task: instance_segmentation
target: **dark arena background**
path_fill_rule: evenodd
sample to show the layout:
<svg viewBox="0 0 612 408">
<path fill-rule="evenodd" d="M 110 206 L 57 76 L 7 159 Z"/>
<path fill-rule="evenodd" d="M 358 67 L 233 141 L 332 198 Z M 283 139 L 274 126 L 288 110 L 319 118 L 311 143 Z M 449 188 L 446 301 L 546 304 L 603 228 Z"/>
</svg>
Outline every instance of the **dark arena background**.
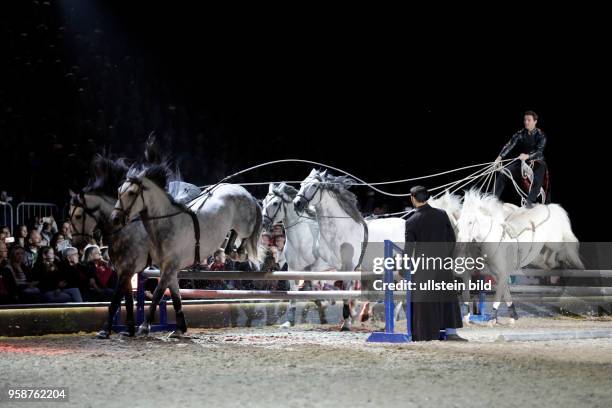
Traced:
<svg viewBox="0 0 612 408">
<path fill-rule="evenodd" d="M 45 397 L 45 406 L 374 406 L 609 406 L 612 369 L 612 265 L 608 209 L 610 93 L 609 31 L 596 12 L 586 15 L 573 11 L 554 19 L 527 8 L 504 24 L 498 14 L 467 20 L 430 11 L 321 10 L 293 10 L 258 4 L 221 11 L 193 2 L 28 0 L 5 2 L 0 13 L 0 226 L 0 403 L 21 407 Z M 453 239 L 470 242 L 483 253 L 487 243 L 504 243 L 508 256 L 491 250 L 489 270 L 474 276 L 494 287 L 473 292 L 468 304 L 460 303 L 463 327 L 440 326 L 440 341 L 418 341 L 419 302 L 388 290 L 367 297 L 366 263 L 336 263 L 324 223 L 338 221 L 335 232 L 344 238 L 346 219 L 369 225 L 371 247 L 382 257 L 384 239 L 403 243 L 383 255 L 401 252 L 415 204 L 407 194 L 417 184 L 432 190 L 447 184 L 459 201 L 469 187 L 492 193 L 497 155 L 522 125 L 527 110 L 538 113 L 537 127 L 545 133 L 550 200 L 529 209 L 510 182 L 503 193 L 504 219 L 479 238 L 467 217 L 490 217 L 489 207 L 470 206 L 467 196 L 455 213 L 443 206 L 454 229 Z M 161 211 L 165 229 L 157 235 L 148 227 L 153 208 L 145 208 L 146 184 L 130 184 L 140 171 L 106 179 L 108 214 L 103 215 L 90 188 L 102 169 L 91 164 L 102 154 L 112 162 L 142 163 L 153 134 L 156 154 L 168 160 L 168 170 L 183 181 L 204 188 L 222 180 L 244 186 L 258 216 L 216 225 L 223 215 L 200 215 L 198 205 L 176 206 L 188 222 L 181 224 Z M 319 232 L 291 243 L 290 222 L 273 219 L 268 182 L 291 181 L 305 201 L 284 201 Z M 325 170 L 334 176 L 350 175 L 362 181 L 321 178 L 321 198 L 355 194 L 356 211 L 329 215 L 303 181 L 313 169 Z M 169 286 L 149 327 L 143 331 L 160 275 L 170 274 L 168 264 L 179 270 L 181 310 Z M 128 186 L 143 196 L 142 233 L 121 237 L 131 224 Z M 379 235 L 374 217 L 400 226 L 399 241 L 388 229 Z M 374 187 L 399 196 L 384 195 L 366 184 L 441 174 L 447 174 Z M 505 281 L 515 303 L 496 297 L 496 288 Z M 540 248 L 530 260 L 514 244 Z M 207 218 L 195 231 L 188 213 Z M 308 255 L 322 262 L 292 266 Z M 312 242 L 317 248 L 305 252 L 295 242 Z M 208 241 L 218 232 L 222 236 L 207 253 Z M 370 262 L 361 234 L 356 245 Z M 465 186 L 455 182 L 480 170 Z M 135 321 L 126 312 L 133 296 Z M 402 279 L 389 269 L 384 281 Z M 201 242 L 194 260 L 194 232 Z M 227 176 L 260 164 L 257 168 L 224 180 Z M 507 271 L 496 264 L 517 260 Z M 265 164 L 285 159 L 314 161 Z M 250 219 L 248 233 L 237 231 Z M 253 236 L 254 250 L 243 252 Z M 123 299 L 118 315 L 111 307 Z M 515 149 L 506 159 L 526 153 Z M 132 260 L 126 273 L 118 266 Z"/>
</svg>

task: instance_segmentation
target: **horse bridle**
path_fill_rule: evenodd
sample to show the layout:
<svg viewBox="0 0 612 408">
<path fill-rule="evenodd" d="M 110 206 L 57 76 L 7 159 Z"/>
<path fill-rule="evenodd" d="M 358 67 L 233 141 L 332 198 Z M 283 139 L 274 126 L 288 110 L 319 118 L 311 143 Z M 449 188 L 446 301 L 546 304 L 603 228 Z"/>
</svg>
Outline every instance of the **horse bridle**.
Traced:
<svg viewBox="0 0 612 408">
<path fill-rule="evenodd" d="M 73 209 L 71 212 L 69 219 L 71 226 L 74 231 L 73 236 L 83 236 L 86 238 L 93 238 L 93 234 L 87 234 L 83 231 L 85 231 L 86 216 L 88 215 L 94 219 L 95 223 L 93 231 L 95 231 L 100 221 L 98 219 L 95 214 L 99 209 L 99 207 L 93 208 L 89 208 L 87 205 L 85 196 L 83 193 L 79 193 L 76 197 L 78 199 L 73 199 L 72 203 Z M 77 208 L 82 208 L 83 210 L 82 225 L 81 232 L 79 232 L 73 220 L 74 215 Z"/>
<path fill-rule="evenodd" d="M 139 197 L 141 198 L 143 207 L 139 214 L 143 222 L 146 221 L 156 220 L 174 217 L 180 214 L 185 214 L 189 215 L 193 223 L 195 244 L 194 249 L 194 260 L 193 265 L 200 265 L 200 226 L 195 212 L 179 206 L 179 210 L 173 213 L 157 216 L 149 216 L 147 206 L 146 208 L 144 197 L 144 187 L 141 179 L 135 178 L 128 178 L 124 182 L 129 182 L 130 186 L 134 184 L 139 186 L 139 193 L 134 198 L 127 208 L 124 208 L 121 198 L 121 193 L 118 191 L 118 201 L 114 208 L 114 210 L 122 213 L 126 219 L 125 225 L 130 221 L 126 218 L 130 215 L 132 209 Z M 177 206 L 177 205 L 169 194 L 168 196 L 173 206 Z"/>
<path fill-rule="evenodd" d="M 118 193 L 118 199 L 117 203 L 119 204 L 114 206 L 114 210 L 119 212 L 123 214 L 127 225 L 127 219 L 133 207 L 137 201 L 140 196 L 142 201 L 143 209 L 141 212 L 141 217 L 146 213 L 146 209 L 143 192 L 144 190 L 143 186 L 142 181 L 136 178 L 129 178 L 124 181 L 129 182 L 131 188 L 131 185 L 137 185 L 139 188 L 139 192 L 135 196 L 130 204 L 127 209 L 123 207 L 123 204 L 121 198 L 121 192 Z"/>
<path fill-rule="evenodd" d="M 313 200 L 316 195 L 320 190 L 323 179 L 318 176 L 316 176 L 311 178 L 315 178 L 317 182 L 311 184 L 315 184 L 315 188 L 310 198 L 306 197 L 304 194 L 300 193 L 297 194 L 296 197 L 300 197 L 306 201 L 306 206 L 310 206 L 311 201 Z"/>
<path fill-rule="evenodd" d="M 269 220 L 270 224 L 272 224 L 276 218 L 283 204 L 291 204 L 293 202 L 290 200 L 286 200 L 279 192 L 273 191 L 267 195 L 270 196 L 274 196 L 278 197 L 282 200 L 282 204 L 277 207 L 276 210 L 272 216 L 267 215 L 267 206 L 265 212 L 263 215 L 264 219 Z M 302 222 L 304 218 L 308 219 L 312 219 L 312 218 L 299 215 L 300 220 L 293 224 L 288 226 L 284 226 L 285 230 L 290 228 Z"/>
</svg>

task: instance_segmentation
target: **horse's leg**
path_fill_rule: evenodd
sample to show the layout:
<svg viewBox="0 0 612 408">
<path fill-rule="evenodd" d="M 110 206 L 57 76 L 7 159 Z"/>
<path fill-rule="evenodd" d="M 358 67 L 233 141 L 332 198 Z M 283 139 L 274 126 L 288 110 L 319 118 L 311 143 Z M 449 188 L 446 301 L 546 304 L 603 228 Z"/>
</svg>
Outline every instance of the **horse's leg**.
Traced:
<svg viewBox="0 0 612 408">
<path fill-rule="evenodd" d="M 352 321 L 350 306 L 350 299 L 343 299 L 343 321 L 340 331 L 351 331 Z M 344 286 L 345 290 L 352 290 L 353 286 L 353 281 L 345 281 Z"/>
<path fill-rule="evenodd" d="M 490 271 L 495 277 L 497 283 L 494 298 L 494 302 L 492 306 L 492 324 L 496 324 L 498 321 L 498 309 L 501 302 L 502 296 L 506 288 L 507 284 L 507 277 L 503 274 L 498 272 L 496 268 L 490 267 Z"/>
<path fill-rule="evenodd" d="M 518 314 L 517 312 L 511 296 L 509 285 L 506 285 L 506 287 L 504 293 L 504 299 L 506 302 L 510 315 L 510 323 L 513 324 L 515 320 L 519 319 L 518 318 Z"/>
<path fill-rule="evenodd" d="M 128 273 L 122 273 L 119 278 L 115 287 L 108 310 L 107 320 L 105 322 L 102 329 L 97 333 L 96 338 L 99 339 L 108 339 L 112 330 L 112 326 L 114 318 L 121 304 L 121 300 L 125 292 L 125 283 L 126 279 L 129 283 Z"/>
<path fill-rule="evenodd" d="M 281 328 L 287 328 L 295 326 L 296 311 L 296 307 L 297 301 L 293 298 L 289 303 L 289 307 L 287 313 L 287 321 L 280 325 Z M 297 285 L 295 280 L 289 280 L 290 290 L 295 292 L 297 289 Z"/>
<path fill-rule="evenodd" d="M 180 337 L 187 332 L 187 324 L 182 309 L 182 305 L 179 286 L 178 281 L 177 277 L 172 280 L 168 286 L 170 291 L 174 310 L 175 310 L 176 326 L 176 330 L 170 334 L 170 337 Z"/>
<path fill-rule="evenodd" d="M 162 270 L 160 279 L 154 291 L 149 310 L 144 322 L 140 325 L 138 331 L 137 335 L 148 335 L 150 331 L 151 324 L 154 320 L 157 307 L 158 306 L 169 283 L 168 273 L 166 273 Z"/>
<path fill-rule="evenodd" d="M 134 304 L 133 301 L 133 290 L 132 286 L 131 279 L 128 279 L 126 283 L 125 292 L 125 300 L 126 318 L 125 320 L 126 332 L 122 333 L 132 338 L 135 334 Z"/>
<path fill-rule="evenodd" d="M 355 250 L 352 245 L 346 243 L 342 244 L 340 249 L 341 265 L 341 271 L 350 271 L 354 270 L 353 259 Z M 353 314 L 351 310 L 351 306 L 354 302 L 348 299 L 343 299 L 343 318 L 344 320 L 341 327 L 341 331 L 351 331 L 352 319 Z M 352 290 L 354 286 L 354 281 L 344 281 L 344 290 Z"/>
</svg>

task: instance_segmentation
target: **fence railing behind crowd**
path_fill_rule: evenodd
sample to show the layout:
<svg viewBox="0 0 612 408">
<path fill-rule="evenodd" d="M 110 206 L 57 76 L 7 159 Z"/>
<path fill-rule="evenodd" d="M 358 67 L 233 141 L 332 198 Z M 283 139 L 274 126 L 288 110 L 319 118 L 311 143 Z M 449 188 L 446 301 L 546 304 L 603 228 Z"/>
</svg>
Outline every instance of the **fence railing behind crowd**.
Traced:
<svg viewBox="0 0 612 408">
<path fill-rule="evenodd" d="M 62 209 L 62 220 L 66 220 L 70 218 L 70 202 L 69 202 L 65 204 Z"/>
<path fill-rule="evenodd" d="M 11 232 L 11 235 L 14 234 L 13 212 L 13 208 L 11 204 L 7 202 L 0 202 L 0 225 L 8 226 Z"/>
<path fill-rule="evenodd" d="M 51 216 L 57 217 L 58 213 L 58 209 L 57 205 L 50 203 L 27 202 L 23 202 L 17 205 L 16 212 L 16 221 L 17 225 L 24 224 L 30 220 L 34 217 L 38 217 L 39 218 Z"/>
</svg>

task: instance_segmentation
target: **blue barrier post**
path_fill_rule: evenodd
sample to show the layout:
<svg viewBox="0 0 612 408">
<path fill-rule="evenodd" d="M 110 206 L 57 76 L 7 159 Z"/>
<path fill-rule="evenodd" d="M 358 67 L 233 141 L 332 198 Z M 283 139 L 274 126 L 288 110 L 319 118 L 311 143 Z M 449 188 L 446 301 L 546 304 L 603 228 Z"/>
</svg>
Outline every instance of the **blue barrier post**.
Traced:
<svg viewBox="0 0 612 408">
<path fill-rule="evenodd" d="M 384 302 L 385 308 L 385 332 L 374 332 L 368 337 L 367 342 L 403 343 L 411 341 L 411 319 L 410 290 L 407 291 L 407 333 L 394 333 L 394 310 L 393 291 L 386 287 L 385 290 L 385 298 Z M 384 255 L 385 259 L 389 258 L 393 258 L 394 251 L 397 247 L 401 253 L 402 250 L 396 246 L 389 240 L 384 240 Z M 394 268 L 388 268 L 385 264 L 384 279 L 384 283 L 393 283 Z M 410 278 L 410 274 L 408 270 L 408 281 Z"/>
<path fill-rule="evenodd" d="M 139 325 L 144 322 L 145 294 L 145 287 L 144 289 L 145 278 L 142 273 L 138 273 L 137 290 L 137 299 L 136 320 L 136 324 Z M 163 297 L 159 304 L 159 324 L 152 324 L 150 328 L 150 332 L 165 331 L 171 331 L 176 329 L 176 324 L 167 322 L 167 301 Z"/>
<path fill-rule="evenodd" d="M 491 320 L 491 315 L 486 313 L 486 294 L 484 290 L 479 291 L 478 314 L 470 314 L 470 321 L 479 322 L 487 321 Z M 480 278 L 481 283 L 484 283 L 484 278 Z"/>
<path fill-rule="evenodd" d="M 138 273 L 137 278 L 137 292 L 136 301 L 137 305 L 136 314 L 136 324 L 137 326 L 141 325 L 144 321 L 144 314 L 145 298 L 144 281 L 145 279 L 142 273 Z"/>
</svg>

